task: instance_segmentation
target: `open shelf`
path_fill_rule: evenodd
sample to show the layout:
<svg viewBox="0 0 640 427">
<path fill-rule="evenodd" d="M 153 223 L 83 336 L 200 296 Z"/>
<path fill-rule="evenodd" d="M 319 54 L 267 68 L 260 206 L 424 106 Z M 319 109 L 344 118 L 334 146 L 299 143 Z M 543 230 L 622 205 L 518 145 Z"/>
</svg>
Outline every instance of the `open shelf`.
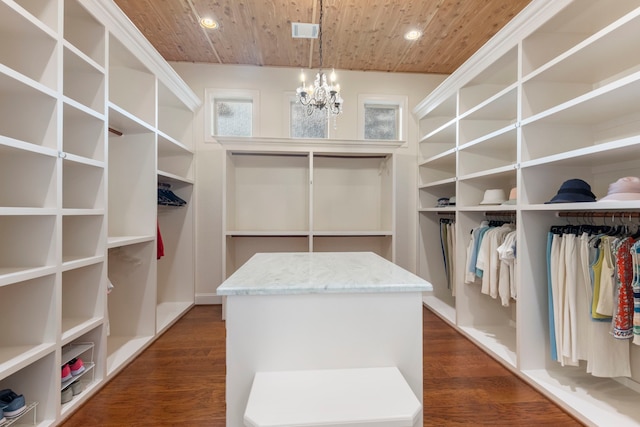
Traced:
<svg viewBox="0 0 640 427">
<path fill-rule="evenodd" d="M 85 55 L 101 67 L 105 66 L 105 46 L 106 34 L 105 27 L 92 16 L 82 5 L 80 0 L 64 0 L 64 38 Z"/>
<path fill-rule="evenodd" d="M 108 202 L 109 216 L 108 233 L 109 237 L 122 236 L 154 235 L 156 231 L 156 215 L 157 193 L 155 150 L 155 134 L 148 132 L 135 134 L 125 134 L 121 136 L 110 136 L 108 159 L 110 169 L 117 170 L 118 174 L 109 174 L 108 193 Z"/>
<path fill-rule="evenodd" d="M 54 93 L 43 91 L 44 88 L 35 88 L 4 74 L 0 74 L 0 97 L 3 101 L 0 105 L 0 135 L 26 142 L 39 146 L 57 149 L 57 101 Z"/>
<path fill-rule="evenodd" d="M 109 101 L 127 111 L 137 118 L 153 127 L 157 124 L 155 118 L 156 112 L 156 79 L 154 75 L 118 39 L 112 36 L 109 40 Z M 133 86 L 136 90 L 132 91 Z"/>
<path fill-rule="evenodd" d="M 195 281 L 194 266 L 195 255 L 193 243 L 194 239 L 193 196 L 193 185 L 181 182 L 170 181 L 172 192 L 188 203 L 180 207 L 158 206 L 158 224 L 164 247 L 164 256 L 157 260 L 157 291 L 156 330 L 160 332 L 170 325 L 189 308 L 193 305 L 195 292 L 194 285 Z M 167 183 L 166 179 L 159 177 L 157 181 Z"/>
<path fill-rule="evenodd" d="M 419 185 L 425 185 L 443 180 L 455 178 L 457 171 L 457 152 L 452 150 L 439 156 L 430 158 L 419 164 L 418 173 L 419 171 Z"/>
<path fill-rule="evenodd" d="M 304 231 L 309 230 L 309 158 L 306 154 L 294 155 L 283 154 L 237 153 L 229 152 L 227 156 L 226 174 L 227 184 L 226 198 L 227 212 L 226 230 L 240 231 L 253 230 L 273 231 L 294 230 Z"/>
<path fill-rule="evenodd" d="M 158 135 L 158 171 L 168 174 L 174 175 L 185 180 L 193 180 L 194 176 L 194 171 L 195 157 L 193 152 L 178 142 L 160 133 Z"/>
<path fill-rule="evenodd" d="M 17 8 L 5 3 L 0 3 L 0 38 L 3 42 L 0 46 L 0 63 L 9 68 L 53 90 L 58 89 L 57 57 L 56 52 L 57 43 L 56 34 L 39 23 L 30 16 L 25 14 Z M 22 1 L 24 6 L 29 2 Z"/>
<path fill-rule="evenodd" d="M 454 121 L 457 115 L 457 94 L 452 94 L 441 102 L 426 107 L 427 111 L 423 112 L 419 120 L 419 132 L 421 140 L 428 135 L 450 122 Z"/>
<path fill-rule="evenodd" d="M 93 64 L 81 57 L 69 47 L 65 47 L 63 56 L 64 72 L 63 94 L 67 97 L 76 101 L 88 108 L 103 114 L 105 110 L 105 77 L 103 69 L 99 69 Z"/>
<path fill-rule="evenodd" d="M 52 266 L 56 265 L 55 252 L 55 238 L 56 220 L 55 216 L 47 215 L 37 216 L 0 216 L 0 232 L 3 238 L 0 244 L 0 279 L 3 274 L 13 273 L 17 271 L 42 267 Z"/>
<path fill-rule="evenodd" d="M 517 90 L 513 87 L 507 91 L 500 93 L 464 116 L 461 117 L 459 127 L 458 146 L 460 146 L 497 131 L 504 128 L 515 127 L 517 116 Z"/>
<path fill-rule="evenodd" d="M 442 127 L 431 133 L 419 141 L 419 161 L 428 159 L 432 157 L 437 156 L 455 149 L 457 141 L 457 121 L 453 120 Z"/>
<path fill-rule="evenodd" d="M 340 156 L 315 154 L 313 160 L 313 229 L 327 231 L 346 231 L 391 230 L 393 222 L 393 160 L 391 156 L 346 155 Z"/>
<path fill-rule="evenodd" d="M 68 153 L 94 160 L 101 162 L 105 161 L 105 131 L 104 117 L 100 116 L 96 116 L 67 103 L 63 104 L 63 150 Z"/>
<path fill-rule="evenodd" d="M 104 168 L 88 164 L 80 163 L 66 159 L 63 162 L 63 208 L 74 209 L 104 209 L 104 180 Z"/>
<path fill-rule="evenodd" d="M 517 163 L 517 135 L 516 128 L 512 127 L 496 133 L 490 137 L 474 144 L 472 143 L 459 148 L 459 164 L 457 174 L 461 176 L 494 169 L 507 166 L 511 166 L 515 167 Z"/>
<path fill-rule="evenodd" d="M 17 148 L 12 146 L 3 145 L 0 137 L 0 181 L 6 184 L 0 188 L 0 206 L 9 207 L 56 208 L 56 170 L 57 158 L 52 156 Z"/>
<path fill-rule="evenodd" d="M 104 316 L 104 299 L 106 295 L 106 286 L 104 280 L 104 263 L 99 263 L 63 272 L 62 277 L 62 337 L 77 336 L 78 331 L 82 331 L 96 323 L 101 321 Z"/>
<path fill-rule="evenodd" d="M 623 0 L 613 3 L 596 0 L 573 1 L 523 40 L 523 76 L 525 76 L 589 38 L 620 18 L 638 7 L 637 2 L 630 0 Z M 625 43 L 631 41 L 626 39 Z M 625 55 L 618 55 L 619 58 Z M 584 72 L 589 70 L 580 70 Z"/>
<path fill-rule="evenodd" d="M 31 0 L 14 0 L 14 2 L 23 8 L 30 14 L 47 27 L 55 32 L 58 31 L 58 1 L 45 1 L 35 2 Z M 3 13 L 2 16 L 6 16 Z"/>
<path fill-rule="evenodd" d="M 479 73 L 459 91 L 459 114 L 463 114 L 475 108 L 487 100 L 496 95 L 515 83 L 518 77 L 518 50 L 514 47 L 500 58 L 496 60 L 486 69 Z"/>
<path fill-rule="evenodd" d="M 109 376 L 119 369 L 148 344 L 154 336 L 156 331 L 156 299 L 155 284 L 157 279 L 154 241 L 142 243 L 110 249 L 108 256 L 108 277 L 114 287 L 107 297 L 109 334 L 107 338 L 107 371 Z"/>
<path fill-rule="evenodd" d="M 62 251 L 63 263 L 104 255 L 104 251 L 106 243 L 104 229 L 104 219 L 103 215 L 63 215 L 62 234 Z"/>
<path fill-rule="evenodd" d="M 54 423 L 57 413 L 57 406 L 54 400 L 49 397 L 54 393 L 59 393 L 59 375 L 52 375 L 53 372 L 59 372 L 60 367 L 56 367 L 54 351 L 49 351 L 48 353 L 31 362 L 8 376 L 0 380 L 0 387 L 3 389 L 10 389 L 24 396 L 27 404 L 27 412 L 12 425 L 17 426 L 33 425 L 34 413 L 36 425 L 50 425 Z"/>
<path fill-rule="evenodd" d="M 30 313 L 29 320 L 21 322 L 21 328 L 9 328 L 0 338 L 0 366 L 3 372 L 14 372 L 41 357 L 43 352 L 50 351 L 56 340 L 56 323 L 53 317 L 55 303 L 55 274 L 11 284 L 0 287 L 0 311 L 8 318 L 20 318 L 23 314 L 26 306 L 30 307 Z"/>
<path fill-rule="evenodd" d="M 187 149 L 193 149 L 193 112 L 170 91 L 169 91 L 165 85 L 160 82 L 158 84 L 158 130 L 180 143 L 185 145 Z"/>
</svg>

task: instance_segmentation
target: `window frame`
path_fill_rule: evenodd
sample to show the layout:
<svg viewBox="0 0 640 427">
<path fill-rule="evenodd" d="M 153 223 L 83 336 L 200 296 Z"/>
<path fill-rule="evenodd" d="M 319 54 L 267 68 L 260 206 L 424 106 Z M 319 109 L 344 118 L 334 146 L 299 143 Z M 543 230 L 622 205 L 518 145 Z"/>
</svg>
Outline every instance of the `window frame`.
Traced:
<svg viewBox="0 0 640 427">
<path fill-rule="evenodd" d="M 403 141 L 407 138 L 408 130 L 407 112 L 408 110 L 408 97 L 400 95 L 387 95 L 365 94 L 360 94 L 358 97 L 358 115 L 357 119 L 358 133 L 358 139 L 365 140 L 365 109 L 366 105 L 386 105 L 393 106 L 398 108 L 398 132 L 397 139 L 390 141 Z"/>
<path fill-rule="evenodd" d="M 286 134 L 293 139 L 321 139 L 323 140 L 331 138 L 331 134 L 330 117 L 327 117 L 325 124 L 325 137 L 321 138 L 294 137 L 292 136 L 291 119 L 291 107 L 296 104 L 297 100 L 297 96 L 293 93 L 287 93 L 284 98 L 285 110 L 286 114 L 284 114 L 284 125 L 286 130 Z"/>
<path fill-rule="evenodd" d="M 238 100 L 251 101 L 252 107 L 252 116 L 251 133 L 250 137 L 255 137 L 259 135 L 259 128 L 260 98 L 258 90 L 242 89 L 233 89 L 205 88 L 205 129 L 204 142 L 217 142 L 217 138 L 225 138 L 226 136 L 216 135 L 214 126 L 215 120 L 215 103 L 216 99 L 233 100 Z"/>
</svg>

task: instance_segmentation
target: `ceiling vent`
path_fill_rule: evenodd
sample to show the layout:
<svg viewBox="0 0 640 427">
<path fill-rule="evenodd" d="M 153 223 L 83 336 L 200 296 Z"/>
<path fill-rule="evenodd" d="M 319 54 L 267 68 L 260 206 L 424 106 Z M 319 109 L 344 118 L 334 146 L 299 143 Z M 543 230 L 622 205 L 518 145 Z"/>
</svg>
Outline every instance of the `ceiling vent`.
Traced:
<svg viewBox="0 0 640 427">
<path fill-rule="evenodd" d="M 314 38 L 312 39 L 318 38 L 319 28 L 319 24 L 304 23 L 300 23 L 292 22 L 292 37 L 295 38 Z"/>
</svg>

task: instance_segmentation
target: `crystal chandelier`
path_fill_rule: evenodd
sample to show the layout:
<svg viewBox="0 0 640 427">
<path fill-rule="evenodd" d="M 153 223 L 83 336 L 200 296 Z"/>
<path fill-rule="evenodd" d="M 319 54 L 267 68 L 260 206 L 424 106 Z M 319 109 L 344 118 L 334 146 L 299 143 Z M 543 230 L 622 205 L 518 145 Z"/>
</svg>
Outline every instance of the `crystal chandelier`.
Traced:
<svg viewBox="0 0 640 427">
<path fill-rule="evenodd" d="M 342 111 L 343 100 L 340 94 L 340 86 L 336 82 L 335 70 L 331 72 L 328 83 L 326 74 L 323 70 L 322 24 L 323 20 L 323 0 L 320 0 L 319 29 L 318 33 L 319 45 L 319 53 L 320 67 L 315 77 L 313 85 L 305 86 L 305 77 L 303 72 L 301 75 L 301 85 L 297 89 L 297 101 L 306 108 L 307 115 L 311 115 L 316 110 L 320 110 L 327 109 L 327 114 L 339 115 Z"/>
</svg>

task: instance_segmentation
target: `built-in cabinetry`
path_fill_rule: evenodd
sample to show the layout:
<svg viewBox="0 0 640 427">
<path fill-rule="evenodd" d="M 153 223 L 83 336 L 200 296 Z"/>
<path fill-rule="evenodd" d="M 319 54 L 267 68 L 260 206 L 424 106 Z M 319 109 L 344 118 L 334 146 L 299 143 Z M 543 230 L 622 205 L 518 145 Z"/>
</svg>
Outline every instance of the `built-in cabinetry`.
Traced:
<svg viewBox="0 0 640 427">
<path fill-rule="evenodd" d="M 536 0 L 413 110 L 420 127 L 418 174 L 419 226 L 418 273 L 433 284 L 434 290 L 423 298 L 426 305 L 507 366 L 581 420 L 590 425 L 639 425 L 640 419 L 636 404 L 640 401 L 640 348 L 631 345 L 632 378 L 597 378 L 586 373 L 585 367 L 562 367 L 550 357 L 546 251 L 549 226 L 567 221 L 557 216 L 578 212 L 627 211 L 640 209 L 637 201 L 547 204 L 565 180 L 579 178 L 587 181 L 598 198 L 605 196 L 610 184 L 625 176 L 640 175 L 640 103 L 636 102 L 640 87 L 640 61 L 634 53 L 640 42 L 640 6 L 637 1 L 571 0 L 556 1 Z M 472 231 L 483 220 L 496 216 L 514 219 L 517 231 L 517 302 L 512 300 L 508 307 L 480 292 L 479 284 L 466 284 L 464 262 Z M 454 276 L 455 296 L 448 287 L 439 236 L 441 218 L 452 218 L 456 225 Z M 517 202 L 513 205 L 480 205 L 486 189 L 502 189 L 506 195 L 517 186 Z M 456 206 L 436 207 L 438 198 L 456 196 Z"/>
<path fill-rule="evenodd" d="M 189 308 L 194 303 L 193 228 L 193 150 L 192 118 L 199 101 L 111 1 L 47 0 L 1 0 L 0 9 L 0 176 L 4 183 L 0 192 L 0 320 L 7 326 L 0 339 L 0 389 L 9 388 L 24 396 L 32 408 L 18 424 L 54 425 L 67 416 Z M 60 391 L 71 383 L 61 383 L 60 368 L 73 358 L 82 357 L 86 369 L 81 378 L 82 392 L 62 405 Z M 168 183 L 188 204 L 169 208 L 156 206 L 157 183 Z M 156 226 L 162 230 L 166 256 L 156 260 Z M 107 283 L 115 285 L 107 297 Z"/>
<path fill-rule="evenodd" d="M 225 279 L 257 252 L 297 252 L 372 251 L 393 262 L 395 254 L 394 151 L 402 142 L 273 139 L 267 138 L 218 138 L 219 142 L 226 148 L 224 210 L 225 214 L 224 231 Z"/>
</svg>

